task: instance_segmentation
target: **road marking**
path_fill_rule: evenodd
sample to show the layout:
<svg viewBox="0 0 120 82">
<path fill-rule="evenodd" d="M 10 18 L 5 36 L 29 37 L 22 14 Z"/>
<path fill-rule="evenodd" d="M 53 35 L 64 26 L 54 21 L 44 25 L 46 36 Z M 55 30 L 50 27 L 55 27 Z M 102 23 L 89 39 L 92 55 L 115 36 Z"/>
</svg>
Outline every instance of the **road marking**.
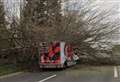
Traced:
<svg viewBox="0 0 120 82">
<path fill-rule="evenodd" d="M 6 78 L 11 77 L 22 74 L 23 73 L 25 72 L 15 72 L 17 73 L 7 74 L 9 75 L 0 76 L 0 79 L 2 79 Z"/>
<path fill-rule="evenodd" d="M 37 82 L 43 82 L 55 77 L 57 76 L 55 75 L 51 75 L 53 76 L 50 76 L 40 81 Z"/>
<path fill-rule="evenodd" d="M 114 68 L 114 78 L 118 78 L 118 70 L 116 65 Z"/>
</svg>

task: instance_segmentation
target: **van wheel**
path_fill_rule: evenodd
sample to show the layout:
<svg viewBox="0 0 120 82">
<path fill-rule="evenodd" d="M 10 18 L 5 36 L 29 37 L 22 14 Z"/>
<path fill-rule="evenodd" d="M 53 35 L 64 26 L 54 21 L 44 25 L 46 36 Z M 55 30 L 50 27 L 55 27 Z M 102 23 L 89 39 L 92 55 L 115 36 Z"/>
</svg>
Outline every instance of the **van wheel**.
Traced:
<svg viewBox="0 0 120 82">
<path fill-rule="evenodd" d="M 65 70 L 66 68 L 65 64 L 64 63 L 62 70 Z"/>
<path fill-rule="evenodd" d="M 64 66 L 64 68 L 67 68 L 68 67 L 67 62 L 68 61 L 65 61 Z"/>
</svg>

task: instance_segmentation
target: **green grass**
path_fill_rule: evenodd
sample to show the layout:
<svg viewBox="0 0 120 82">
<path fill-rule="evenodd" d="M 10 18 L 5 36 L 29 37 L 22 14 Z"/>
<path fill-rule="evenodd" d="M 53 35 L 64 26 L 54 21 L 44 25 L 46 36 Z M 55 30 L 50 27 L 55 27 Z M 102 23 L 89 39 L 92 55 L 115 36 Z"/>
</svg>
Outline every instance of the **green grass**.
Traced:
<svg viewBox="0 0 120 82">
<path fill-rule="evenodd" d="M 0 76 L 12 73 L 19 71 L 18 70 L 16 67 L 17 66 L 11 65 L 0 65 Z"/>
</svg>

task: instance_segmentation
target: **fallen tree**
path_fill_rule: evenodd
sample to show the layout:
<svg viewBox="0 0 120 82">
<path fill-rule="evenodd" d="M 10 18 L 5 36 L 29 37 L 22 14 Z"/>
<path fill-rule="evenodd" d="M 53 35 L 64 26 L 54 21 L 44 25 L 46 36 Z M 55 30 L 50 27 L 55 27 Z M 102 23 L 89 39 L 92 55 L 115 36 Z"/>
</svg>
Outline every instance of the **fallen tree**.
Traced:
<svg viewBox="0 0 120 82">
<path fill-rule="evenodd" d="M 45 41 L 45 42 L 58 41 L 65 41 L 72 44 L 73 46 L 79 53 L 78 55 L 84 54 L 85 53 L 86 54 L 94 60 L 99 61 L 100 57 L 99 59 L 98 52 L 99 54 L 102 50 L 106 51 L 103 53 L 107 53 L 109 51 L 111 51 L 112 46 L 113 46 L 111 37 L 114 37 L 120 26 L 119 19 L 116 19 L 117 12 L 114 12 L 114 6 L 112 6 L 108 8 L 103 8 L 96 6 L 99 4 L 95 4 L 92 2 L 86 1 L 85 3 L 84 1 L 79 4 L 80 5 L 77 11 L 66 9 L 64 15 L 61 14 L 61 3 L 59 0 L 57 1 L 53 0 L 53 1 L 44 0 L 46 1 L 33 0 L 31 1 L 27 0 L 27 2 L 26 4 L 21 10 L 22 13 L 19 20 L 15 18 L 13 18 L 12 26 L 10 26 L 14 28 L 13 29 L 11 33 L 13 34 L 12 38 L 17 45 L 24 47 L 34 47 L 35 45 L 39 46 L 39 43 Z M 16 32 L 15 34 L 17 37 L 14 36 L 14 31 Z M 70 7 L 66 7 L 64 8 L 68 8 Z"/>
<path fill-rule="evenodd" d="M 104 49 L 104 53 L 105 53 L 111 57 L 107 58 L 111 60 L 110 61 L 113 61 L 112 57 L 113 57 L 111 52 L 112 46 L 113 48 L 113 43 L 114 39 L 113 38 L 114 36 L 118 36 L 116 33 L 118 32 L 120 25 L 119 19 L 116 19 L 116 15 L 117 17 L 118 13 L 114 12 L 114 9 L 116 9 L 114 5 L 108 8 L 101 9 L 101 7 L 97 7 L 98 4 L 89 3 L 89 2 L 84 3 L 81 2 L 79 9 L 78 8 L 77 12 L 73 11 L 72 10 L 67 12 L 61 19 L 62 20 L 59 24 L 58 26 L 58 23 L 55 23 L 53 28 L 55 29 L 50 32 L 54 32 L 54 34 L 49 34 L 48 39 L 52 37 L 49 36 L 53 36 L 52 40 L 66 41 L 67 42 L 71 43 L 78 52 L 79 50 L 79 56 L 84 53 L 93 60 L 95 60 L 98 62 L 100 62 L 102 60 L 100 56 L 98 55 L 100 55 L 104 58 L 103 52 L 102 52 Z M 100 53 L 102 54 L 97 54 Z M 109 61 L 107 62 L 109 63 Z M 109 52 L 111 53 L 108 53 Z"/>
</svg>

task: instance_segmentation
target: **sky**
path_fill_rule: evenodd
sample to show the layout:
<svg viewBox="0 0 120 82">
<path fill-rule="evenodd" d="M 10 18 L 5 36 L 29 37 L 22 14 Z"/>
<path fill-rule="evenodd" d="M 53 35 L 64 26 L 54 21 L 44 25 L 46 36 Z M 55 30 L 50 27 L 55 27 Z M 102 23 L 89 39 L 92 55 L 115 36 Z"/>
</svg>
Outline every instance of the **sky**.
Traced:
<svg viewBox="0 0 120 82">
<path fill-rule="evenodd" d="M 94 4 L 98 4 L 100 6 L 101 4 L 101 7 L 109 7 L 109 5 L 111 5 L 118 4 L 115 6 L 117 6 L 120 7 L 120 1 L 120 0 L 93 0 L 94 2 Z M 71 6 L 71 9 L 73 5 L 74 7 L 76 8 L 74 9 L 79 8 L 80 2 L 90 1 L 88 0 L 69 0 L 69 2 L 67 3 L 66 1 L 66 4 L 68 4 Z M 64 1 L 65 1 L 66 0 L 64 0 Z M 119 10 L 120 10 L 120 9 L 119 8 Z M 119 5 L 119 6 L 118 6 L 118 5 Z"/>
<path fill-rule="evenodd" d="M 11 15 L 16 13 L 16 16 L 20 15 L 20 9 L 19 11 L 20 7 L 20 2 L 23 2 L 23 0 L 3 0 L 5 4 L 6 11 L 10 12 L 11 14 Z M 100 4 L 98 5 L 104 8 L 106 7 L 106 8 L 110 6 L 111 5 L 118 4 L 115 6 L 119 7 L 117 9 L 120 13 L 120 0 L 96 0 L 95 3 Z M 84 2 L 88 0 L 69 0 L 69 4 L 68 2 L 69 7 L 71 10 L 75 10 L 79 9 L 80 2 L 83 1 L 84 1 Z M 65 1 L 66 0 L 64 0 L 64 1 Z M 119 14 L 119 16 L 120 16 L 120 15 Z"/>
<path fill-rule="evenodd" d="M 8 15 L 12 16 L 13 15 L 17 16 L 18 18 L 20 14 L 20 6 L 23 0 L 4 0 L 5 8 L 6 12 L 8 12 Z"/>
</svg>

